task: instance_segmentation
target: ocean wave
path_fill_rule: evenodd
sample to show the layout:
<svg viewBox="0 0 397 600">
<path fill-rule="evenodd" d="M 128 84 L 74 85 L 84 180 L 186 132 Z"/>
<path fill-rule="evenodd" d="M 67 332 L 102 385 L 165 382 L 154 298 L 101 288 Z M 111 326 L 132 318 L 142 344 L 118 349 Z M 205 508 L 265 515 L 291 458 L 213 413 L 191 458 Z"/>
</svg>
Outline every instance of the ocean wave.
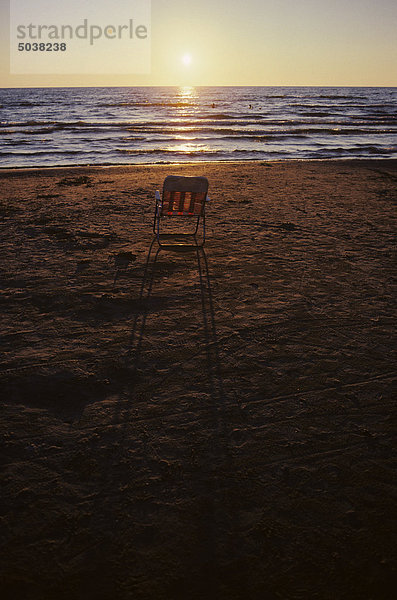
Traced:
<svg viewBox="0 0 397 600">
<path fill-rule="evenodd" d="M 146 137 L 142 136 L 130 136 L 126 137 L 122 137 L 121 136 L 120 141 L 126 142 L 133 141 L 143 141 L 147 139 Z M 162 141 L 164 141 L 164 138 L 162 138 Z M 110 138 L 106 138 L 104 139 L 108 139 Z M 169 139 L 173 139 L 175 138 L 171 138 Z"/>
<path fill-rule="evenodd" d="M 269 133 L 269 127 L 276 128 L 276 133 L 285 130 L 303 133 L 311 133 L 324 131 L 335 132 L 344 130 L 348 133 L 372 133 L 375 126 L 380 131 L 394 133 L 394 130 L 387 130 L 384 126 L 397 124 L 396 120 L 378 122 L 370 127 L 355 128 L 349 127 L 345 120 L 336 120 L 319 122 L 318 120 L 287 119 L 273 120 L 254 120 L 236 119 L 230 122 L 222 121 L 220 126 L 217 121 L 207 120 L 198 121 L 189 119 L 180 123 L 170 122 L 166 124 L 159 122 L 133 122 L 129 121 L 101 122 L 72 121 L 68 122 L 41 121 L 9 122 L 0 124 L 0 135 L 5 135 L 11 132 L 16 133 L 19 129 L 25 133 L 32 135 L 62 131 L 70 131 L 76 133 L 87 131 L 94 133 L 110 131 L 114 132 L 118 130 L 132 132 L 160 134 L 166 132 L 178 134 L 193 132 L 228 134 L 237 133 L 244 130 L 250 134 L 257 135 Z M 255 129 L 247 130 L 246 127 L 259 126 Z M 357 124 L 367 125 L 360 120 Z M 306 125 L 298 131 L 298 126 Z M 317 127 L 310 127 L 311 124 Z"/>
<path fill-rule="evenodd" d="M 13 127 L 23 127 L 39 125 L 53 125 L 57 123 L 56 121 L 40 121 L 30 120 L 28 121 L 10 121 L 6 122 L 4 121 L 0 122 L 0 128 Z"/>
<path fill-rule="evenodd" d="M 16 106 L 23 107 L 30 107 L 37 106 L 37 104 L 33 102 L 27 101 L 17 102 Z"/>
<path fill-rule="evenodd" d="M 90 151 L 83 152 L 80 150 L 46 150 L 42 151 L 35 149 L 30 150 L 32 151 L 24 151 L 14 152 L 10 151 L 0 152 L 0 156 L 31 156 L 42 155 L 40 156 L 46 155 L 50 156 L 55 155 L 77 155 L 90 154 Z"/>
<path fill-rule="evenodd" d="M 317 99 L 318 98 L 322 99 L 335 100 L 354 100 L 355 96 L 350 95 L 328 94 L 321 94 L 317 97 L 313 97 L 313 99 Z"/>
<path fill-rule="evenodd" d="M 249 149 L 235 149 L 229 152 L 234 155 L 249 155 L 247 154 L 259 156 L 264 154 L 263 150 Z M 278 153 L 276 154 L 285 153 L 289 153 L 293 150 L 286 148 L 280 148 L 282 149 L 272 150 L 268 150 L 267 149 L 266 154 L 271 154 Z"/>
<path fill-rule="evenodd" d="M 15 146 L 22 146 L 29 145 L 33 143 L 35 143 L 31 140 L 26 139 L 23 139 L 19 140 L 6 140 L 4 145 L 6 146 L 4 147 Z"/>
<path fill-rule="evenodd" d="M 226 119 L 235 120 L 237 116 L 224 113 L 216 113 L 211 115 L 211 120 Z M 209 118 L 208 115 L 200 115 L 195 118 L 202 120 L 200 119 L 207 119 Z"/>
<path fill-rule="evenodd" d="M 310 135 L 316 134 L 327 135 L 339 135 L 354 136 L 359 135 L 390 134 L 397 133 L 397 130 L 391 129 L 380 129 L 358 128 L 350 128 L 341 126 L 343 127 L 335 127 L 331 128 L 323 127 L 303 128 L 291 129 L 289 133 L 294 133 Z"/>
<path fill-rule="evenodd" d="M 163 148 L 159 148 L 151 149 L 128 149 L 116 148 L 115 151 L 122 154 L 135 155 L 151 155 L 156 154 L 163 155 L 161 154 L 172 155 L 187 155 L 191 156 L 198 155 L 215 155 L 222 154 L 222 151 L 213 149 L 207 149 L 203 150 L 191 149 L 187 150 Z"/>
<path fill-rule="evenodd" d="M 334 115 L 335 113 L 334 111 L 330 111 L 312 110 L 306 111 L 308 110 L 304 110 L 300 113 L 306 115 L 306 116 L 319 118 L 322 117 L 330 117 Z"/>
<path fill-rule="evenodd" d="M 106 103 L 98 104 L 98 106 L 103 107 L 143 107 L 147 108 L 154 107 L 169 107 L 173 108 L 186 107 L 195 107 L 197 104 L 190 102 L 123 102 L 119 103 Z"/>
<path fill-rule="evenodd" d="M 270 134 L 259 135 L 241 134 L 229 135 L 223 136 L 219 138 L 214 139 L 222 139 L 251 141 L 256 141 L 260 142 L 281 140 L 285 140 L 286 138 L 299 137 L 301 138 L 304 137 L 302 134 L 282 133 L 268 133 Z"/>
</svg>

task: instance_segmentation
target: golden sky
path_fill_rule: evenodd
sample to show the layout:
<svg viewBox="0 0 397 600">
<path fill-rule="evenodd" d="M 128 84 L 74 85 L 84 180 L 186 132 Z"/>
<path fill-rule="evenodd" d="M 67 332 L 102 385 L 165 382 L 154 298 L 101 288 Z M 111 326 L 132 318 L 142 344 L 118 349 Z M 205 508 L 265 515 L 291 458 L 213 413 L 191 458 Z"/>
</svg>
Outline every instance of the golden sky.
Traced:
<svg viewBox="0 0 397 600">
<path fill-rule="evenodd" d="M 150 72 L 146 74 L 126 73 L 44 74 L 10 75 L 9 50 L 10 46 L 8 0 L 0 0 L 1 44 L 0 85 L 4 87 L 78 86 L 200 85 L 383 86 L 397 86 L 397 2 L 393 0 L 230 0 L 221 3 L 210 0 L 152 0 L 150 33 L 151 43 L 151 61 Z M 114 65 L 121 64 L 129 58 L 121 52 L 110 62 Z M 112 8 L 112 18 L 117 19 L 117 2 L 109 3 Z M 85 6 L 95 7 L 95 0 L 86 0 Z"/>
</svg>

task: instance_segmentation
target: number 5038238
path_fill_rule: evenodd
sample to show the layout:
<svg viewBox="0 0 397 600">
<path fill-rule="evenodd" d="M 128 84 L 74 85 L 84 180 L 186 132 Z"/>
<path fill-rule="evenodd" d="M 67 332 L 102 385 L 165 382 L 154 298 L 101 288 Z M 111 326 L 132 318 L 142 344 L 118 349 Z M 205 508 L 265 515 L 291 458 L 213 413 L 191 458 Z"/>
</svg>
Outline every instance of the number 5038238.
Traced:
<svg viewBox="0 0 397 600">
<path fill-rule="evenodd" d="M 28 51 L 38 52 L 36 51 L 45 52 L 53 51 L 55 52 L 62 51 L 66 51 L 67 47 L 66 43 L 55 43 L 49 42 L 33 43 L 28 42 L 24 43 L 18 43 L 18 51 L 25 51 L 30 52 Z"/>
</svg>

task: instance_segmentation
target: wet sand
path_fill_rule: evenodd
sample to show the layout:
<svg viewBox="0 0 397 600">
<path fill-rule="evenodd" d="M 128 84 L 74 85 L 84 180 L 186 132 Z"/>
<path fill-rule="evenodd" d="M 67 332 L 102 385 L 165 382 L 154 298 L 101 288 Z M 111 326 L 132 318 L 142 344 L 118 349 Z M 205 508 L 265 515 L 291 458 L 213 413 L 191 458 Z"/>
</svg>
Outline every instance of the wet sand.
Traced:
<svg viewBox="0 0 397 600">
<path fill-rule="evenodd" d="M 0 422 L 3 441 L 1 597 L 16 600 L 84 600 L 245 599 L 391 600 L 396 581 L 396 522 L 395 385 L 396 381 L 395 300 L 397 161 L 363 161 L 227 163 L 1 171 L 1 340 L 0 381 L 3 397 Z M 207 240 L 203 251 L 159 250 L 152 233 L 154 194 L 167 174 L 207 175 L 212 199 L 207 211 Z"/>
</svg>

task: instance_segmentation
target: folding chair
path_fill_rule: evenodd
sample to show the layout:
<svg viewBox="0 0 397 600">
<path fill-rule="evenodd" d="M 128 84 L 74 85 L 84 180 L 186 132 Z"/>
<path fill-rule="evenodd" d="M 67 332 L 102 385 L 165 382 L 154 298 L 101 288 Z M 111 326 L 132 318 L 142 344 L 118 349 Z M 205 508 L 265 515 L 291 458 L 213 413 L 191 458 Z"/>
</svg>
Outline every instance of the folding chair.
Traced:
<svg viewBox="0 0 397 600">
<path fill-rule="evenodd" d="M 202 247 L 205 242 L 205 204 L 209 200 L 207 193 L 209 184 L 207 178 L 203 177 L 173 176 L 168 176 L 164 181 L 162 194 L 157 190 L 155 194 L 155 198 L 156 202 L 153 226 L 153 231 L 160 246 L 187 246 Z M 176 231 L 169 233 L 160 233 L 160 227 L 165 218 L 172 218 L 175 222 L 175 217 L 187 217 L 196 218 L 196 224 L 194 232 Z M 198 231 L 200 219 L 202 220 L 202 243 L 198 244 L 196 239 L 196 235 Z M 194 244 L 188 244 L 175 241 L 175 239 L 183 238 L 184 239 L 189 236 L 194 238 Z M 170 244 L 164 244 L 161 240 L 165 238 L 174 238 L 174 242 Z"/>
</svg>

